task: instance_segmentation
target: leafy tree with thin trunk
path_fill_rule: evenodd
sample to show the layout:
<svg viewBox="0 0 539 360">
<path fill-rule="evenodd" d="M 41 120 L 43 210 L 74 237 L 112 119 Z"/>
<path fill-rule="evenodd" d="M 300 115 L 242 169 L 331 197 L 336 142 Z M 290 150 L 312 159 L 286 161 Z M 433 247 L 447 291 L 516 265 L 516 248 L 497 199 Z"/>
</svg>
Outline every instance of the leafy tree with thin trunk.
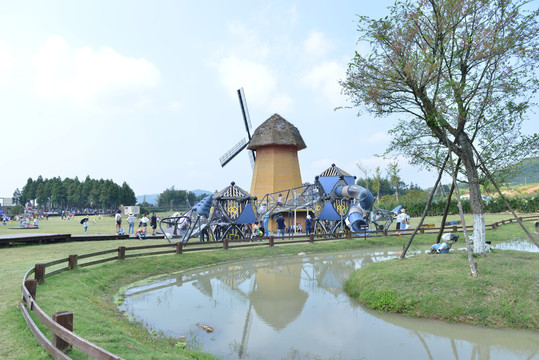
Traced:
<svg viewBox="0 0 539 360">
<path fill-rule="evenodd" d="M 490 172 L 501 174 L 512 164 L 539 152 L 539 134 L 522 135 L 521 126 L 532 103 L 534 92 L 539 90 L 536 67 L 539 62 L 539 28 L 537 22 L 539 11 L 526 11 L 533 3 L 527 0 L 408 0 L 396 2 L 390 9 L 390 14 L 382 19 L 359 18 L 360 39 L 370 42 L 370 54 L 365 56 L 357 52 L 348 69 L 346 79 L 340 83 L 354 106 L 360 106 L 378 115 L 401 114 L 397 125 L 391 132 L 394 136 L 390 149 L 409 157 L 411 163 L 427 168 L 441 168 L 449 149 L 462 161 L 458 182 L 468 182 L 474 223 L 473 235 L 474 253 L 485 253 L 485 225 L 480 184 L 486 175 L 478 165 L 477 149 Z"/>
<path fill-rule="evenodd" d="M 389 179 L 395 190 L 395 199 L 398 203 L 399 200 L 398 195 L 398 191 L 399 187 L 400 177 L 399 175 L 400 171 L 397 160 L 394 161 L 389 163 L 388 166 L 387 170 L 389 178 Z"/>
<path fill-rule="evenodd" d="M 365 182 L 365 187 L 368 191 L 369 189 L 369 172 L 367 168 L 359 161 L 355 161 L 357 162 L 355 163 L 359 170 L 363 173 Z"/>
<path fill-rule="evenodd" d="M 376 192 L 377 196 L 376 195 L 377 203 L 381 202 L 380 201 L 380 197 L 381 181 L 381 173 L 379 165 L 375 170 L 375 175 L 372 181 L 372 190 Z"/>
</svg>

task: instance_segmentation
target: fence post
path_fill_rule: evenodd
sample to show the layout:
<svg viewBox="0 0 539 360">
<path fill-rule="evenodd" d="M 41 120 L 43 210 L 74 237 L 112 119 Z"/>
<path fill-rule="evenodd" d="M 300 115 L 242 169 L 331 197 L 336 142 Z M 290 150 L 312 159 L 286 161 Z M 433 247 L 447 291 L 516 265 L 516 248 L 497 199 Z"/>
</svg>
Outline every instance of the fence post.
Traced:
<svg viewBox="0 0 539 360">
<path fill-rule="evenodd" d="M 353 238 L 352 237 L 352 232 L 351 231 L 347 231 L 346 237 L 349 239 Z"/>
<path fill-rule="evenodd" d="M 118 249 L 118 259 L 123 260 L 125 259 L 125 246 L 119 246 Z"/>
<path fill-rule="evenodd" d="M 70 331 L 73 331 L 73 313 L 68 311 L 64 311 L 62 312 L 57 312 L 52 314 L 52 319 L 60 325 Z M 53 332 L 52 341 L 53 346 L 62 351 L 71 351 L 71 345 L 67 342 L 54 333 Z"/>
<path fill-rule="evenodd" d="M 176 254 L 182 254 L 183 246 L 183 242 L 178 241 L 176 244 Z"/>
<path fill-rule="evenodd" d="M 45 271 L 45 264 L 35 264 L 35 280 L 37 280 L 38 284 L 42 284 L 44 283 Z"/>
<path fill-rule="evenodd" d="M 272 247 L 274 246 L 274 237 L 275 236 L 271 235 L 269 237 L 269 246 Z"/>
<path fill-rule="evenodd" d="M 386 237 L 388 236 L 388 230 L 384 228 L 383 231 L 383 236 Z"/>
<path fill-rule="evenodd" d="M 420 234 L 424 234 L 424 228 L 422 227 L 420 227 L 419 232 L 420 230 Z"/>
<path fill-rule="evenodd" d="M 309 242 L 314 243 L 314 235 L 315 234 L 311 233 L 309 235 Z"/>
<path fill-rule="evenodd" d="M 229 246 L 227 237 L 226 239 L 225 237 L 223 240 L 223 249 L 228 250 Z"/>
<path fill-rule="evenodd" d="M 77 267 L 78 259 L 78 255 L 69 255 L 68 264 L 69 269 L 72 270 L 76 268 Z"/>
<path fill-rule="evenodd" d="M 37 297 L 36 296 L 37 284 L 37 280 L 33 279 L 28 279 L 30 280 L 25 280 L 24 285 L 32 297 L 33 298 Z"/>
<path fill-rule="evenodd" d="M 457 226 L 455 225 L 453 225 L 452 230 L 452 232 L 455 232 L 453 233 L 457 232 Z"/>
</svg>

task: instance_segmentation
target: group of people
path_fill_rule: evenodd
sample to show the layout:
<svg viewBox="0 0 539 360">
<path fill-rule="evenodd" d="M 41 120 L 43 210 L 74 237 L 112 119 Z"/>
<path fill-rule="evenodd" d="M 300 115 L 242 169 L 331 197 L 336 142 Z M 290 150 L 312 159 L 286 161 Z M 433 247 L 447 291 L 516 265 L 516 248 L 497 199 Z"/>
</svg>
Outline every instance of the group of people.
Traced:
<svg viewBox="0 0 539 360">
<path fill-rule="evenodd" d="M 405 208 L 401 209 L 399 214 L 397 214 L 395 219 L 396 221 L 396 230 L 400 230 L 402 231 L 398 234 L 404 234 L 406 233 L 401 230 L 407 230 L 410 226 L 410 216 L 406 213 Z"/>
<path fill-rule="evenodd" d="M 294 230 L 294 226 L 292 226 L 287 227 L 286 222 L 282 214 L 279 214 L 277 218 L 275 220 L 277 224 L 278 234 L 279 237 L 280 235 L 284 241 L 285 231 L 289 233 L 289 234 L 296 230 L 296 232 L 301 232 L 302 229 L 300 224 L 296 222 L 295 228 Z M 306 235 L 309 235 L 312 231 L 312 219 L 310 215 L 307 215 L 305 223 L 305 231 Z"/>
<path fill-rule="evenodd" d="M 149 220 L 146 213 L 140 218 L 137 230 L 135 232 L 135 224 L 137 219 L 132 212 L 127 218 L 128 226 L 128 235 L 134 235 L 139 238 L 142 239 L 147 237 L 147 230 L 148 224 L 152 229 L 152 235 L 156 235 L 156 230 L 159 219 L 154 211 Z M 125 231 L 121 225 L 122 223 L 122 214 L 120 210 L 118 210 L 115 215 L 116 229 L 117 234 L 121 235 L 125 233 Z"/>
</svg>

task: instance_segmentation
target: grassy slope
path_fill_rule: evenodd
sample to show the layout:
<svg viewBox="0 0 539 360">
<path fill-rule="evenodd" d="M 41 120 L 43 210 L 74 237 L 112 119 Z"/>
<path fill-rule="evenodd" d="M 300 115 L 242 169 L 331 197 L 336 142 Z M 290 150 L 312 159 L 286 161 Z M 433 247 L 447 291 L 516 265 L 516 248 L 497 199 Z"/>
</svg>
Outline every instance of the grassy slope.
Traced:
<svg viewBox="0 0 539 360">
<path fill-rule="evenodd" d="M 360 302 L 373 309 L 408 314 L 414 316 L 493 327 L 509 327 L 539 330 L 539 254 L 499 251 L 490 254 L 486 257 L 477 258 L 479 277 L 475 279 L 470 276 L 467 254 L 461 251 L 442 255 L 421 255 L 401 261 L 397 260 L 371 264 L 355 272 L 346 284 L 346 291 Z"/>
<path fill-rule="evenodd" d="M 46 285 L 38 287 L 38 299 L 48 313 L 63 310 L 69 310 L 75 313 L 75 331 L 111 351 L 126 352 L 127 358 L 151 358 L 158 348 L 166 349 L 158 357 L 179 356 L 179 351 L 166 340 L 149 336 L 143 328 L 127 324 L 117 313 L 112 299 L 113 295 L 120 286 L 155 273 L 173 271 L 190 266 L 216 263 L 244 258 L 278 256 L 285 254 L 295 254 L 301 251 L 337 251 L 361 246 L 374 247 L 384 246 L 401 247 L 407 236 L 375 239 L 344 241 L 332 243 L 305 244 L 247 250 L 216 251 L 199 254 L 190 253 L 180 257 L 168 256 L 134 259 L 81 269 L 47 279 Z M 20 298 L 20 284 L 23 274 L 36 263 L 49 261 L 66 257 L 70 254 L 81 254 L 125 246 L 140 245 L 139 241 L 124 240 L 116 241 L 86 242 L 29 246 L 0 249 L 2 261 L 1 269 L 2 277 L 0 284 L 0 320 L 3 325 L 0 329 L 0 359 L 33 359 L 48 358 L 28 329 L 17 306 Z M 487 231 L 487 237 L 495 242 L 499 239 L 506 239 L 523 234 L 522 230 L 516 225 L 506 225 L 495 231 Z M 410 250 L 427 250 L 434 241 L 434 235 L 417 236 Z M 55 232 L 67 232 L 65 227 L 67 223 L 56 220 Z M 113 218 L 101 220 L 103 228 L 114 229 Z M 461 268 L 462 273 L 468 274 L 467 268 Z M 165 243 L 162 239 L 151 243 Z M 182 353 L 187 357 L 194 355 L 190 353 Z M 494 221 L 487 216 L 487 223 Z M 500 217 L 506 219 L 507 214 Z M 77 358 L 85 358 L 79 354 Z"/>
</svg>

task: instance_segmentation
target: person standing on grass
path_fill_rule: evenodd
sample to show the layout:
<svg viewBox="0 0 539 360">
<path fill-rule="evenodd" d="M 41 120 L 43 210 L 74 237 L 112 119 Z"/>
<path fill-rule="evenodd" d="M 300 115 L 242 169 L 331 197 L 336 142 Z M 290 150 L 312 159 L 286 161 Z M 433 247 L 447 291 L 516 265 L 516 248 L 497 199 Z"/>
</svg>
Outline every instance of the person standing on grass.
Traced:
<svg viewBox="0 0 539 360">
<path fill-rule="evenodd" d="M 117 234 L 121 227 L 122 218 L 120 209 L 119 211 L 118 209 L 115 216 L 116 228 L 116 232 Z"/>
<path fill-rule="evenodd" d="M 155 235 L 157 224 L 157 217 L 155 212 L 154 212 L 151 217 L 150 221 L 150 225 L 152 229 L 152 235 Z"/>
<path fill-rule="evenodd" d="M 84 228 L 84 232 L 87 233 L 88 226 L 89 224 L 89 220 L 87 216 L 85 219 L 84 217 L 83 224 Z"/>
<path fill-rule="evenodd" d="M 127 220 L 129 225 L 128 229 L 128 233 L 129 235 L 134 234 L 134 226 L 136 218 L 135 218 L 133 213 L 130 213 L 130 214 Z"/>
<path fill-rule="evenodd" d="M 285 220 L 281 214 L 280 213 L 277 219 L 276 219 L 278 231 L 278 235 L 281 236 L 282 236 L 282 240 L 284 240 L 286 224 L 285 225 Z"/>
<path fill-rule="evenodd" d="M 306 219 L 305 228 L 306 233 L 307 237 L 309 235 L 311 231 L 312 219 L 310 215 L 307 215 Z"/>
<path fill-rule="evenodd" d="M 142 219 L 140 221 L 145 230 L 147 230 L 147 227 L 149 220 L 146 213 L 144 213 Z M 146 231 L 145 231 L 146 233 L 148 232 Z"/>
</svg>

